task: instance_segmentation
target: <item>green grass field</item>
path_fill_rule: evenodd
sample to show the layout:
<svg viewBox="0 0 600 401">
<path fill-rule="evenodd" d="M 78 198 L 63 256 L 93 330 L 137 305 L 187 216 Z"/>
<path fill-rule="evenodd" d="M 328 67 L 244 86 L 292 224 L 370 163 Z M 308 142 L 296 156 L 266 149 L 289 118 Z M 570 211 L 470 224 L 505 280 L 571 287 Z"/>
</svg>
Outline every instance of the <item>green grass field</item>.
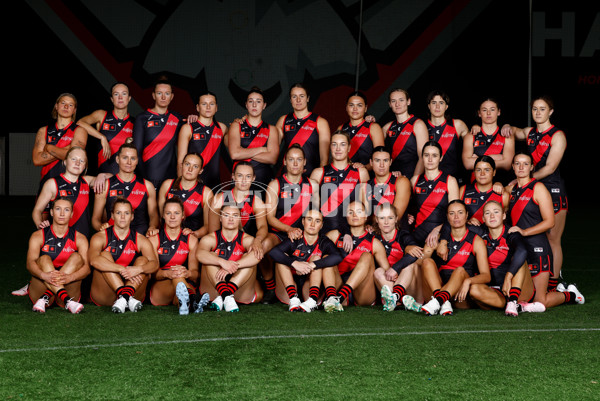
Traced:
<svg viewBox="0 0 600 401">
<path fill-rule="evenodd" d="M 24 284 L 28 278 L 24 263 L 28 237 L 31 232 L 30 200 L 3 198 L 2 202 L 11 206 L 2 215 L 3 222 L 0 297 L 0 366 L 4 369 L 0 383 L 0 399 L 33 400 L 49 399 L 108 400 L 124 399 L 341 400 L 544 400 L 548 399 L 595 400 L 600 399 L 600 262 L 592 256 L 598 241 L 589 223 L 600 221 L 597 210 L 574 209 L 570 214 L 565 235 L 565 279 L 576 283 L 586 298 L 586 304 L 557 307 L 541 314 L 522 314 L 517 318 L 508 318 L 498 311 L 456 311 L 453 317 L 430 317 L 405 311 L 383 312 L 380 307 L 349 307 L 342 313 L 329 315 L 320 310 L 310 314 L 291 313 L 281 304 L 240 306 L 240 313 L 230 314 L 208 311 L 201 315 L 179 316 L 175 307 L 146 307 L 137 314 L 114 315 L 109 308 L 86 304 L 83 314 L 73 315 L 55 307 L 43 315 L 32 313 L 29 298 L 12 296 L 9 292 Z"/>
</svg>

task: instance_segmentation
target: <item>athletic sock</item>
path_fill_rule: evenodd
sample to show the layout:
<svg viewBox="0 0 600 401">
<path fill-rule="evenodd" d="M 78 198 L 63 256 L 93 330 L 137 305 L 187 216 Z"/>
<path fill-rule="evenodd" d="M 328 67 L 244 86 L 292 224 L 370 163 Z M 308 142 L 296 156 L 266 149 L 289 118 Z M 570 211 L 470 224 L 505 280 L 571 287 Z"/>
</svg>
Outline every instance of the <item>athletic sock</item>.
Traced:
<svg viewBox="0 0 600 401">
<path fill-rule="evenodd" d="M 337 296 L 337 291 L 335 287 L 333 286 L 329 286 L 325 288 L 325 297 L 328 298 L 332 296 Z"/>
<path fill-rule="evenodd" d="M 50 290 L 46 290 L 39 299 L 44 298 L 46 302 L 49 302 L 50 298 L 55 294 Z"/>
<path fill-rule="evenodd" d="M 296 288 L 294 285 L 290 285 L 286 287 L 286 290 L 287 294 L 290 299 L 298 296 L 298 293 Z"/>
<path fill-rule="evenodd" d="M 575 304 L 576 302 L 576 294 L 573 292 L 564 291 L 563 294 L 565 298 L 564 304 Z"/>
<path fill-rule="evenodd" d="M 232 293 L 229 295 L 233 295 L 238 289 L 239 288 L 238 285 L 232 282 L 230 282 L 228 283 L 229 287 L 229 291 Z"/>
<path fill-rule="evenodd" d="M 548 292 L 555 291 L 559 281 L 559 280 L 560 279 L 551 277 L 548 282 L 548 286 L 547 290 Z"/>
<path fill-rule="evenodd" d="M 402 298 L 406 293 L 405 287 L 401 285 L 397 284 L 393 286 L 392 294 L 393 293 L 398 295 L 398 300 L 401 300 Z"/>
<path fill-rule="evenodd" d="M 127 285 L 126 286 L 122 286 L 117 289 L 117 296 L 121 296 L 125 298 L 128 302 L 130 297 L 134 295 L 135 291 L 134 287 Z"/>
<path fill-rule="evenodd" d="M 344 302 L 345 300 L 349 298 L 352 293 L 353 289 L 350 285 L 346 284 L 345 284 L 338 290 L 338 294 L 340 298 L 340 303 Z"/>
<path fill-rule="evenodd" d="M 517 287 L 511 287 L 511 289 L 509 291 L 509 295 L 508 300 L 511 301 L 517 302 L 519 297 L 521 293 L 521 288 Z"/>
<path fill-rule="evenodd" d="M 265 279 L 265 286 L 267 291 L 274 291 L 276 287 L 276 283 L 274 278 L 270 278 L 272 279 Z"/>
<path fill-rule="evenodd" d="M 450 298 L 451 297 L 449 292 L 444 290 L 439 290 L 441 291 L 438 291 L 436 297 L 435 295 L 435 299 L 437 299 L 440 305 L 449 300 Z"/>
<path fill-rule="evenodd" d="M 221 281 L 216 284 L 216 289 L 221 297 L 224 298 L 227 296 L 232 295 L 233 292 L 232 292 L 228 282 L 222 281 Z"/>
<path fill-rule="evenodd" d="M 318 301 L 319 296 L 320 292 L 320 288 L 317 286 L 311 286 L 309 289 L 309 297 L 315 300 L 316 301 Z"/>
<path fill-rule="evenodd" d="M 62 303 L 66 305 L 66 302 L 68 298 L 68 294 L 64 288 L 62 288 L 58 290 L 56 294 L 58 298 L 59 299 L 60 299 Z"/>
</svg>

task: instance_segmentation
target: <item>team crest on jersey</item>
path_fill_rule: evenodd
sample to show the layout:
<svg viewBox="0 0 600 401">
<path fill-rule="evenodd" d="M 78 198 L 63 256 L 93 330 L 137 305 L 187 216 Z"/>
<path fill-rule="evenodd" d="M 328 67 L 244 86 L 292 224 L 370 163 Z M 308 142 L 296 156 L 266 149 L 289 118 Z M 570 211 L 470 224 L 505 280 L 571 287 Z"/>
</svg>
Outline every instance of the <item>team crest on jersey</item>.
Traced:
<svg viewBox="0 0 600 401">
<path fill-rule="evenodd" d="M 50 253 L 54 253 L 56 249 L 55 246 L 49 245 L 44 245 L 42 249 L 45 252 Z"/>
<path fill-rule="evenodd" d="M 159 255 L 169 255 L 169 249 L 167 248 L 162 247 L 157 250 L 157 251 Z"/>
<path fill-rule="evenodd" d="M 201 133 L 197 133 L 193 134 L 193 139 L 196 140 L 204 140 L 205 138 L 205 134 Z"/>
<path fill-rule="evenodd" d="M 111 190 L 109 191 L 109 195 L 110 197 L 123 196 L 124 193 L 123 190 L 119 189 L 117 190 Z"/>
<path fill-rule="evenodd" d="M 60 190 L 59 192 L 60 196 L 73 196 L 73 192 L 69 190 Z"/>
<path fill-rule="evenodd" d="M 147 128 L 158 127 L 162 126 L 161 125 L 160 121 L 148 121 L 147 124 Z"/>
<path fill-rule="evenodd" d="M 105 131 L 114 131 L 116 130 L 116 126 L 114 124 L 110 124 L 104 123 L 102 127 L 102 130 Z"/>
</svg>

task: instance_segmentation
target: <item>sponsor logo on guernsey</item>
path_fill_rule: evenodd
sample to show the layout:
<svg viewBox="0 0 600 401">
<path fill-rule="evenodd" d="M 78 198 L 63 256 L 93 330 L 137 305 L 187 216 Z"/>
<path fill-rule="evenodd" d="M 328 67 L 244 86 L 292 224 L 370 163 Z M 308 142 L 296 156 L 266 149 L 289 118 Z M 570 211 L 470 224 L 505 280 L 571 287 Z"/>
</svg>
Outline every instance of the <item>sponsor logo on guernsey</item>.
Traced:
<svg viewBox="0 0 600 401">
<path fill-rule="evenodd" d="M 130 193 L 133 195 L 145 195 L 145 192 L 140 190 L 134 190 Z"/>
</svg>

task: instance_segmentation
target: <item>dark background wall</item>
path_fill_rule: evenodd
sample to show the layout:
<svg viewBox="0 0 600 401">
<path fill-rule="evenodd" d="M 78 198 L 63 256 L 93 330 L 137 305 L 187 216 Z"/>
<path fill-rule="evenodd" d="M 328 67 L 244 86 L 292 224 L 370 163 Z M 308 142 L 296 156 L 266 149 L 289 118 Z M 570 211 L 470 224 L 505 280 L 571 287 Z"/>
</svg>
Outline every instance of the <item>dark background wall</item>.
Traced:
<svg viewBox="0 0 600 401">
<path fill-rule="evenodd" d="M 79 98 L 78 117 L 100 108 L 110 108 L 108 88 L 116 79 L 129 82 L 134 100 L 129 110 L 134 114 L 151 105 L 152 82 L 164 73 L 174 82 L 176 95 L 172 108 L 184 114 L 193 113 L 198 90 L 207 88 L 219 94 L 219 119 L 226 123 L 243 114 L 244 92 L 255 84 L 267 91 L 269 104 L 264 119 L 271 123 L 289 111 L 288 88 L 293 82 L 303 81 L 311 85 L 311 106 L 334 127 L 345 121 L 345 97 L 355 85 L 356 52 L 361 10 L 359 1 L 214 1 L 116 1 L 54 1 L 32 0 L 9 4 L 9 24 L 4 24 L 5 62 L 10 69 L 4 81 L 8 88 L 7 104 L 16 115 L 8 120 L 0 135 L 5 136 L 10 132 L 33 132 L 50 122 L 50 111 L 59 93 L 72 92 Z M 411 113 L 426 118 L 425 97 L 431 89 L 444 89 L 451 97 L 450 115 L 464 120 L 469 125 L 478 123 L 476 112 L 481 97 L 492 96 L 499 100 L 502 112 L 500 124 L 529 125 L 529 95 L 548 94 L 555 99 L 553 122 L 567 133 L 568 148 L 562 168 L 572 205 L 588 202 L 582 187 L 588 184 L 595 152 L 584 151 L 598 145 L 598 130 L 592 116 L 599 108 L 598 91 L 600 84 L 600 17 L 598 3 L 509 0 L 405 1 L 373 0 L 363 2 L 359 86 L 367 95 L 371 112 L 382 124 L 392 118 L 386 103 L 388 89 L 398 86 L 408 89 L 412 99 Z M 91 139 L 90 148 L 98 145 Z"/>
</svg>

